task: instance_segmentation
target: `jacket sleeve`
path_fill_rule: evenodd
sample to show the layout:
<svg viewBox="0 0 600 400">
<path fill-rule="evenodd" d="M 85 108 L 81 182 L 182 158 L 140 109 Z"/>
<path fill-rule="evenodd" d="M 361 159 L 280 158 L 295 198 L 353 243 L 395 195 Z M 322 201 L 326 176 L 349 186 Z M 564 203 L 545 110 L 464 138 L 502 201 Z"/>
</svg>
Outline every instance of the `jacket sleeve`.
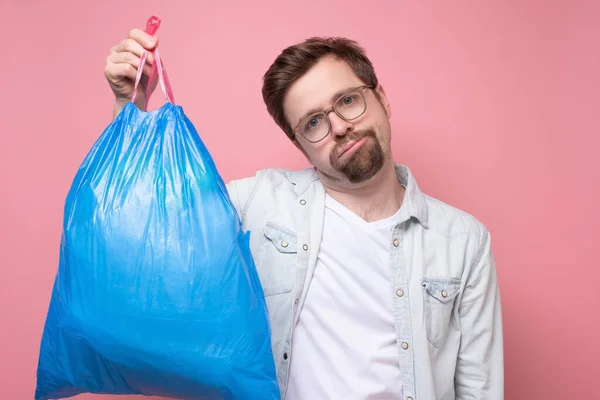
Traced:
<svg viewBox="0 0 600 400">
<path fill-rule="evenodd" d="M 256 176 L 229 181 L 226 186 L 229 196 L 243 224 L 244 222 L 245 211 L 250 198 L 256 185 L 257 176 Z"/>
<path fill-rule="evenodd" d="M 504 387 L 503 337 L 500 296 L 494 258 L 492 252 L 489 232 L 484 228 L 479 236 L 478 250 L 473 260 L 466 283 L 459 308 L 459 314 L 461 330 L 461 343 L 456 367 L 455 382 L 456 400 L 499 400 L 504 398 Z"/>
</svg>

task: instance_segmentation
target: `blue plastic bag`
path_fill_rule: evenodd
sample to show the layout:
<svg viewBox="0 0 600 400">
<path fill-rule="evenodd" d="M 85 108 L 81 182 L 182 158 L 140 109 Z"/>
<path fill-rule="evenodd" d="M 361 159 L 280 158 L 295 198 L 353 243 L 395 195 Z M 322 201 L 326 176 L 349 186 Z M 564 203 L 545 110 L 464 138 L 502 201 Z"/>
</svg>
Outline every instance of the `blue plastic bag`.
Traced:
<svg viewBox="0 0 600 400">
<path fill-rule="evenodd" d="M 154 395 L 182 399 L 279 399 L 265 299 L 249 247 L 249 234 L 242 231 L 240 221 L 211 157 L 183 110 L 169 99 L 160 109 L 152 112 L 141 111 L 132 103 L 128 103 L 95 144 L 79 169 L 66 200 L 59 264 L 41 344 L 37 375 L 36 399 L 55 399 L 73 396 L 80 393 L 135 394 Z M 164 69 L 158 65 L 161 86 L 165 89 Z"/>
</svg>

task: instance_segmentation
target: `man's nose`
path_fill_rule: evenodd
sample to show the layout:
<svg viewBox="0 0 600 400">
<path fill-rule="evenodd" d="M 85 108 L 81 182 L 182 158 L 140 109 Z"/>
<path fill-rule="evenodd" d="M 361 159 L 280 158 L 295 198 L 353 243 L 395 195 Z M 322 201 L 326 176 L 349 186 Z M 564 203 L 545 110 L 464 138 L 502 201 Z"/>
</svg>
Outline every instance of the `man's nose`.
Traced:
<svg viewBox="0 0 600 400">
<path fill-rule="evenodd" d="M 354 126 L 350 122 L 346 121 L 337 115 L 335 112 L 332 111 L 328 113 L 328 117 L 331 125 L 331 132 L 333 136 L 343 136 L 352 131 Z"/>
</svg>

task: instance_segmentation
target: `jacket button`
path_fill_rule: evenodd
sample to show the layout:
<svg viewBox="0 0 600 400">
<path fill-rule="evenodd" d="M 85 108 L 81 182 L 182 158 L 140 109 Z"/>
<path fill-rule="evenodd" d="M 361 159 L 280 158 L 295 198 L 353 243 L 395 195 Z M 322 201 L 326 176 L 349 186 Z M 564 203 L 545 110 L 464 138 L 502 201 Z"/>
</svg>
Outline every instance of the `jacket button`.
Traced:
<svg viewBox="0 0 600 400">
<path fill-rule="evenodd" d="M 398 247 L 399 245 L 399 241 L 398 239 L 394 239 L 393 243 L 394 247 Z"/>
<path fill-rule="evenodd" d="M 408 343 L 404 342 L 401 345 L 402 349 L 407 350 L 409 346 Z"/>
<path fill-rule="evenodd" d="M 396 291 L 396 295 L 399 297 L 403 297 L 404 293 L 405 292 L 401 289 L 399 289 Z"/>
<path fill-rule="evenodd" d="M 287 248 L 289 244 L 288 243 L 287 241 L 282 241 L 281 244 L 282 247 Z"/>
<path fill-rule="evenodd" d="M 446 290 L 442 290 L 441 293 L 442 297 L 446 298 L 448 295 L 447 291 Z"/>
<path fill-rule="evenodd" d="M 286 360 L 288 359 L 288 355 L 287 352 L 283 354 L 283 359 Z"/>
<path fill-rule="evenodd" d="M 301 198 L 300 203 L 301 205 L 305 205 L 306 204 L 306 200 L 302 199 Z"/>
<path fill-rule="evenodd" d="M 308 245 L 304 244 L 303 246 L 303 250 L 307 251 L 308 249 Z"/>
</svg>

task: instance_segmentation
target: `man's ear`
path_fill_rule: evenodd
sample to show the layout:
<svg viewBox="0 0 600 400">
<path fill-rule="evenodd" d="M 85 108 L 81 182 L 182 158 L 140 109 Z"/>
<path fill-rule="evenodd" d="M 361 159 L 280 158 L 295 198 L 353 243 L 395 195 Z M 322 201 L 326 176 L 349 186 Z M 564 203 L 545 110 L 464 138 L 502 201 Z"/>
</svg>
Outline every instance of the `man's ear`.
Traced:
<svg viewBox="0 0 600 400">
<path fill-rule="evenodd" d="M 391 118 L 391 107 L 389 103 L 384 89 L 382 85 L 380 84 L 379 83 L 375 90 L 376 93 L 378 98 L 383 106 L 389 119 Z"/>
</svg>

